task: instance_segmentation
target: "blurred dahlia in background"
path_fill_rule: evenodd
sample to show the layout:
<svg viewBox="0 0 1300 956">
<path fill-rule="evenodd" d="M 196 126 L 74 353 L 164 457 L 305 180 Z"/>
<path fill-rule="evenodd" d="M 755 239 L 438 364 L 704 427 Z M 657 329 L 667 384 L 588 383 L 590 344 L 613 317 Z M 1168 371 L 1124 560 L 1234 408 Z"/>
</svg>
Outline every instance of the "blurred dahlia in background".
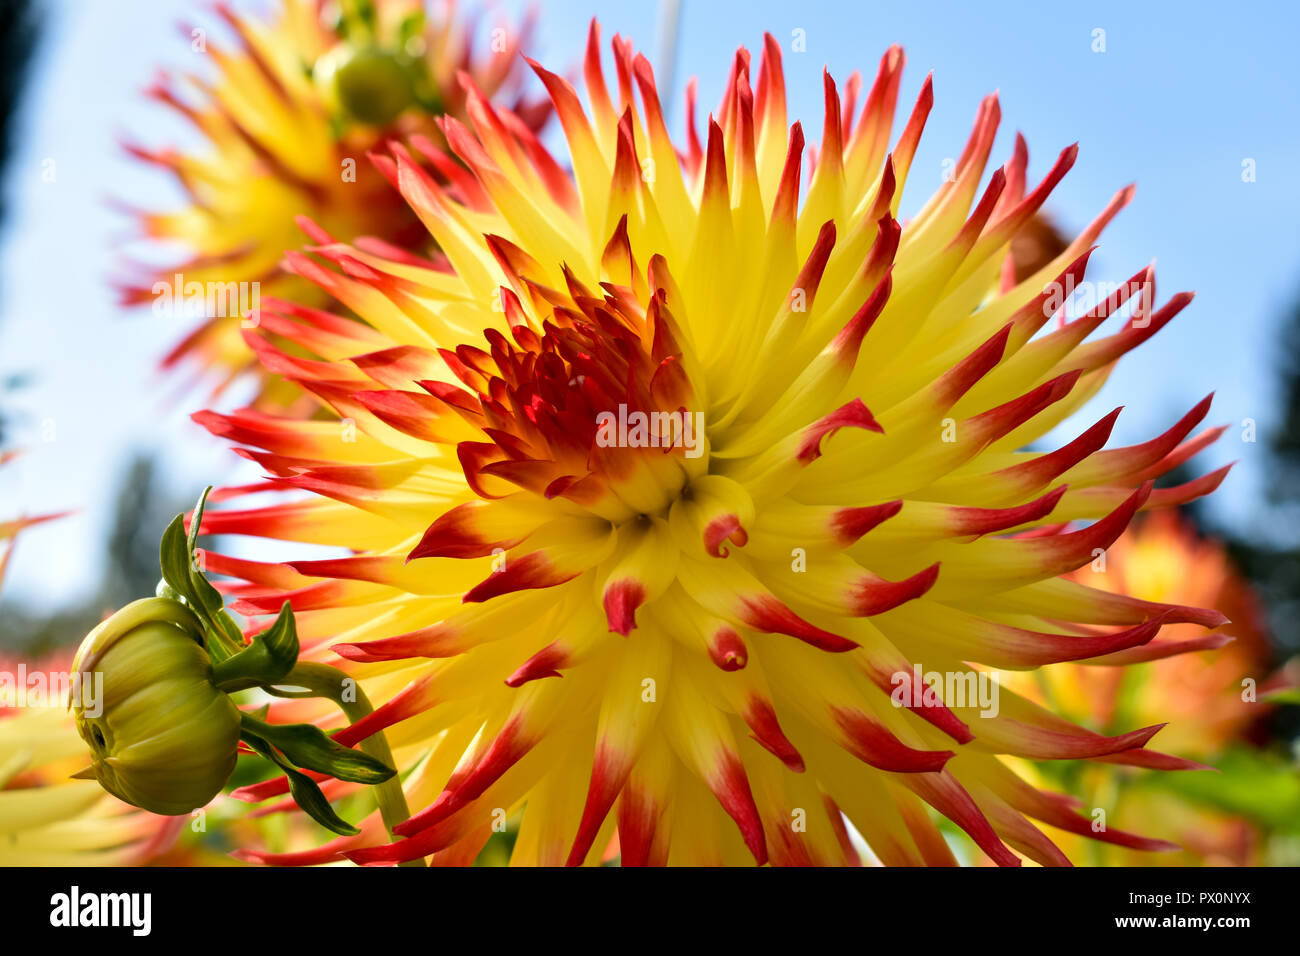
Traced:
<svg viewBox="0 0 1300 956">
<path fill-rule="evenodd" d="M 212 7 L 237 39 L 230 49 L 206 25 L 184 27 L 185 38 L 215 65 L 214 75 L 162 72 L 147 93 L 191 122 L 206 143 L 196 150 L 125 144 L 130 153 L 174 174 L 184 193 L 185 204 L 168 212 L 135 212 L 154 260 L 170 255 L 172 246 L 186 251 L 184 260 L 134 264 L 139 277 L 120 284 L 127 303 L 165 302 L 176 321 L 196 323 L 164 359 L 164 366 L 187 365 L 218 392 L 245 373 L 261 377 L 258 405 L 281 408 L 299 395 L 262 370 L 244 340 L 244 330 L 256 324 L 255 306 L 266 296 L 284 296 L 306 303 L 324 301 L 316 287 L 279 269 L 284 251 L 301 245 L 300 214 L 371 251 L 400 258 L 406 250 L 428 253 L 428 235 L 400 196 L 367 159 L 366 153 L 396 135 L 424 154 L 443 141 L 437 124 L 444 113 L 464 118 L 467 103 L 461 75 L 514 109 L 514 121 L 538 129 L 548 115 L 545 107 L 521 100 L 522 63 L 518 52 L 532 30 L 530 24 L 497 26 L 476 41 L 477 20 L 459 15 L 454 0 L 434 4 L 428 15 L 421 0 L 277 0 L 278 15 L 270 22 L 234 12 L 223 2 Z"/>
<path fill-rule="evenodd" d="M 1191 520 L 1171 510 L 1146 517 L 1089 564 L 1070 575 L 1079 582 L 1155 602 L 1215 607 L 1232 621 L 1207 632 L 1176 623 L 1165 628 L 1159 640 L 1110 657 L 1125 667 L 1070 664 L 1004 677 L 1008 685 L 1064 715 L 1103 732 L 1134 723 L 1168 721 L 1160 737 L 1169 752 L 1222 769 L 1223 773 L 1168 775 L 1128 771 L 1102 773 L 1082 765 L 1039 766 L 1041 774 L 1067 784 L 1090 812 L 1105 810 L 1105 823 L 1162 837 L 1179 844 L 1181 852 L 1152 856 L 1113 846 L 1087 848 L 1088 860 L 1115 865 L 1256 865 L 1294 861 L 1294 849 L 1280 843 L 1269 853 L 1270 831 L 1292 829 L 1300 819 L 1300 792 L 1287 759 L 1264 752 L 1273 709 L 1264 699 L 1270 689 L 1289 682 L 1274 667 L 1263 611 L 1255 593 L 1231 564 L 1223 544 L 1200 535 Z M 1149 660 L 1175 641 L 1196 652 Z"/>
<path fill-rule="evenodd" d="M 954 174 L 904 227 L 896 213 L 933 95 L 928 79 L 899 138 L 891 137 L 904 54 L 890 48 L 867 94 L 857 73 L 841 88 L 826 75 L 823 142 L 805 158 L 803 127 L 788 124 L 780 48 L 769 35 L 756 77 L 746 50 L 735 55 L 724 99 L 702 138 L 692 116 L 684 149 L 670 141 L 650 64 L 616 36 L 617 94 L 608 90 L 593 22 L 585 70 L 588 110 L 566 80 L 535 64 L 565 130 L 571 173 L 517 120 L 469 84 L 468 123 L 445 121 L 446 147 L 416 148 L 446 180 L 433 176 L 398 142 L 373 159 L 426 226 L 439 251 L 425 262 L 310 228 L 314 244 L 287 264 L 365 321 L 276 301 L 249 336 L 265 368 L 315 396 L 318 418 L 206 412 L 195 417 L 268 471 L 269 480 L 215 495 L 202 530 L 340 547 L 344 557 L 274 564 L 210 553 L 207 564 L 255 623 L 291 600 L 306 660 L 343 658 L 379 708 L 338 740 L 387 728 L 414 814 L 390 842 L 376 813 L 361 831 L 306 852 L 241 854 L 270 863 L 472 861 L 497 831 L 518 824 L 511 863 L 948 864 L 957 859 L 935 820 L 946 817 L 998 864 L 1069 862 L 1036 823 L 1125 847 L 1168 851 L 1169 844 L 1112 827 L 1095 832 L 1073 798 L 1032 786 L 1011 769 L 1017 757 L 1177 769 L 1197 764 L 1147 747 L 1159 724 L 1098 733 L 1005 688 L 996 715 L 945 692 L 932 701 L 912 679 L 913 667 L 959 676 L 1112 656 L 1151 643 L 1166 624 L 1202 632 L 1226 621 L 1217 610 L 1114 592 L 1067 576 L 1113 544 L 1139 509 L 1173 506 L 1214 490 L 1225 469 L 1175 487 L 1151 487 L 1216 436 L 1194 433 L 1208 398 L 1150 443 L 1104 451 L 1118 408 L 1051 453 L 1024 451 L 1097 393 L 1117 360 L 1164 327 L 1192 298 L 1182 292 L 1157 309 L 1150 266 L 1082 315 L 1067 309 L 1060 292 L 1082 281 L 1093 242 L 1134 193 L 1124 188 L 1080 235 L 1030 269 L 1010 250 L 1077 156 L 1067 147 L 1042 182 L 1029 189 L 1025 141 L 978 191 L 1001 116 L 996 97 L 985 98 Z M 334 719 L 299 700 L 271 705 L 285 719 Z M 284 797 L 282 779 L 242 788 L 244 800 Z M 296 490 L 297 500 L 240 506 L 245 496 Z M 349 799 L 357 787 L 328 781 L 327 796 Z M 893 706 L 900 674 L 911 702 Z M 1113 335 L 1089 336 L 1122 312 Z"/>
<path fill-rule="evenodd" d="M 1046 672 L 1057 701 L 1068 713 L 1105 727 L 1126 719 L 1169 721 L 1161 740 L 1174 752 L 1201 760 L 1219 753 L 1229 741 L 1242 738 L 1250 726 L 1263 717 L 1254 688 L 1264 684 L 1270 672 L 1270 652 L 1260 608 L 1251 589 L 1231 567 L 1221 543 L 1200 537 L 1192 524 L 1172 511 L 1150 515 L 1106 551 L 1104 561 L 1075 572 L 1072 578 L 1112 592 L 1130 594 L 1150 601 L 1213 607 L 1223 612 L 1232 622 L 1205 633 L 1177 624 L 1170 625 L 1146 650 L 1128 653 L 1136 666 L 1123 669 L 1069 665 Z M 1183 654 L 1142 664 L 1140 660 L 1168 641 L 1193 640 L 1205 653 Z"/>
</svg>

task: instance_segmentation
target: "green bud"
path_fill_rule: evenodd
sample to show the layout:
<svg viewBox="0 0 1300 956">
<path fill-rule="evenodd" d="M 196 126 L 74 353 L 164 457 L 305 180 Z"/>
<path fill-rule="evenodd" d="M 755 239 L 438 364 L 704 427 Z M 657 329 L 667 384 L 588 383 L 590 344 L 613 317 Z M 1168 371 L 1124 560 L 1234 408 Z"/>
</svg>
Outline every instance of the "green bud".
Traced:
<svg viewBox="0 0 1300 956">
<path fill-rule="evenodd" d="M 157 597 L 132 602 L 95 628 L 84 640 L 73 663 L 84 684 L 92 674 L 102 674 L 102 699 L 89 708 L 83 694 L 74 694 L 73 707 L 77 729 L 92 751 L 92 774 L 104 789 L 128 803 L 159 814 L 182 815 L 206 804 L 224 787 L 235 767 L 242 716 L 232 700 L 212 683 L 212 664 L 202 642 L 203 627 L 188 608 L 171 598 Z"/>
<path fill-rule="evenodd" d="M 336 107 L 357 121 L 376 126 L 385 126 L 415 102 L 415 86 L 408 58 L 370 46 L 358 48 L 347 44 L 341 44 L 321 58 L 313 71 L 317 82 L 325 90 Z"/>
</svg>

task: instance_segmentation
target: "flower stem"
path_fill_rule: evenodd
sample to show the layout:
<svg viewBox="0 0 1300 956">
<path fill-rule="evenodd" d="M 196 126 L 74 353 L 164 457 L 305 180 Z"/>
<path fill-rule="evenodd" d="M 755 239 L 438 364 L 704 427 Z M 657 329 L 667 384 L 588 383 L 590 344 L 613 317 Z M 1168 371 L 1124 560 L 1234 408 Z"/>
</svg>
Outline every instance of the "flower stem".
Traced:
<svg viewBox="0 0 1300 956">
<path fill-rule="evenodd" d="M 323 663 L 300 662 L 274 686 L 266 688 L 269 693 L 285 698 L 324 697 L 337 704 L 352 724 L 373 713 L 374 708 L 357 681 L 337 668 Z M 399 775 L 373 787 L 381 815 L 391 839 L 398 839 L 393 828 L 410 817 Z M 360 741 L 361 750 L 389 766 L 396 767 L 385 733 L 380 731 Z M 425 866 L 423 857 L 401 864 L 405 866 Z M 350 680 L 354 698 L 344 693 Z M 289 690 L 290 686 L 305 688 L 305 692 Z"/>
</svg>

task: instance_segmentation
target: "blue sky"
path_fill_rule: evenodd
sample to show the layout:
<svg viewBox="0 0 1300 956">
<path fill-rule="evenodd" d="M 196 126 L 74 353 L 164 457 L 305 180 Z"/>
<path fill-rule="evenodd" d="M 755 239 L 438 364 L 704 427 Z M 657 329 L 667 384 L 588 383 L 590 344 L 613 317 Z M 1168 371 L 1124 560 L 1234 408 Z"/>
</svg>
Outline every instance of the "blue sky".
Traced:
<svg viewBox="0 0 1300 956">
<path fill-rule="evenodd" d="M 675 100 L 690 75 L 700 77 L 702 106 L 714 104 L 736 45 L 758 50 L 765 30 L 783 43 L 792 118 L 801 118 L 810 136 L 821 127 L 821 67 L 842 81 L 854 68 L 871 77 L 886 46 L 901 43 L 908 57 L 900 108 L 908 109 L 927 71 L 934 70 L 936 101 L 905 194 L 904 213 L 914 209 L 941 181 L 944 160 L 959 154 L 981 95 L 999 89 L 1004 117 L 993 162 L 1005 160 L 1017 129 L 1029 139 L 1032 178 L 1040 177 L 1062 147 L 1079 140 L 1080 160 L 1049 202 L 1048 211 L 1069 231 L 1083 227 L 1120 186 L 1137 181 L 1137 199 L 1104 234 L 1089 271 L 1092 278 L 1121 281 L 1155 257 L 1161 296 L 1193 288 L 1199 297 L 1173 324 L 1125 360 L 1074 431 L 1116 405 L 1127 405 L 1112 442 L 1131 443 L 1153 437 L 1210 391 L 1218 392 L 1209 421 L 1237 425 L 1200 460 L 1206 468 L 1241 461 L 1213 503 L 1214 517 L 1260 535 L 1274 530 L 1256 502 L 1268 484 L 1262 446 L 1241 441 L 1241 420 L 1254 419 L 1262 438 L 1277 420 L 1272 335 L 1300 292 L 1300 62 L 1293 49 L 1300 16 L 1294 3 L 1258 3 L 1231 8 L 1205 3 L 876 3 L 683 0 Z M 15 158 L 4 184 L 12 211 L 0 237 L 0 375 L 26 369 L 36 381 L 4 400 L 17 419 L 10 442 L 29 448 L 25 458 L 0 473 L 0 514 L 77 509 L 77 516 L 31 531 L 16 552 L 5 596 L 44 609 L 80 596 L 98 580 L 114 491 L 133 448 L 165 453 L 170 484 L 184 492 L 257 475 L 187 419 L 202 396 L 177 401 L 176 386 L 155 373 L 156 358 L 179 333 L 174 320 L 117 308 L 110 285 L 131 230 L 107 200 L 162 207 L 175 197 L 170 183 L 126 157 L 116 145 L 121 133 L 151 144 L 178 141 L 185 131 L 139 94 L 158 66 L 205 70 L 175 26 L 181 17 L 202 26 L 215 19 L 206 4 L 173 0 L 51 0 Z M 558 68 L 577 62 L 590 16 L 599 16 L 607 37 L 619 30 L 656 60 L 660 47 L 658 2 L 542 2 L 535 56 Z M 1243 160 L 1254 160 L 1255 182 L 1242 181 Z M 795 30 L 803 30 L 806 52 L 790 49 Z M 1094 52 L 1096 30 L 1105 30 L 1105 52 Z M 55 181 L 42 180 L 53 159 Z"/>
</svg>

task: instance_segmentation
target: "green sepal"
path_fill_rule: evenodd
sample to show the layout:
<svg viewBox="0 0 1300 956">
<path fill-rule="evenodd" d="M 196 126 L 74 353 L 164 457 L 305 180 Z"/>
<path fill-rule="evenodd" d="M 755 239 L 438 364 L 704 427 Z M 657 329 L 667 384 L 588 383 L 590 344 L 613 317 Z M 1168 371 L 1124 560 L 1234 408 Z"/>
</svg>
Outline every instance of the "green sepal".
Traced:
<svg viewBox="0 0 1300 956">
<path fill-rule="evenodd" d="M 313 725 L 303 723 L 278 725 L 266 723 L 245 713 L 244 726 L 279 750 L 292 763 L 301 768 L 327 774 L 340 780 L 369 785 L 379 784 L 395 776 L 396 771 L 379 760 L 361 751 L 345 747 Z"/>
<path fill-rule="evenodd" d="M 425 32 L 427 19 L 424 9 L 416 9 L 404 16 L 398 25 L 398 48 L 405 51 L 407 44 L 414 39 L 421 38 Z"/>
<path fill-rule="evenodd" d="M 177 515 L 167 527 L 161 537 L 159 559 L 163 582 L 177 595 L 185 600 L 197 613 L 202 614 L 199 604 L 191 586 L 188 571 L 190 556 L 184 525 L 183 515 Z"/>
<path fill-rule="evenodd" d="M 195 507 L 186 540 L 186 555 L 187 572 L 190 583 L 196 597 L 210 616 L 214 616 L 224 608 L 224 601 L 216 588 L 207 581 L 196 561 L 197 540 L 208 497 L 213 488 L 209 485 L 203 491 Z"/>
<path fill-rule="evenodd" d="M 331 831 L 344 836 L 356 836 L 360 830 L 339 817 L 323 794 L 318 785 L 308 776 L 295 768 L 268 743 L 255 733 L 241 727 L 240 738 L 255 752 L 279 766 L 285 773 L 288 779 L 291 797 L 300 808 L 320 824 Z"/>
<path fill-rule="evenodd" d="M 208 495 L 211 490 L 210 486 L 203 491 L 196 505 L 188 533 L 185 529 L 184 515 L 177 515 L 165 530 L 160 543 L 160 565 L 162 576 L 158 589 L 159 595 L 182 600 L 205 624 L 204 643 L 215 663 L 236 655 L 244 646 L 243 636 L 237 624 L 224 610 L 222 596 L 205 578 L 195 559 L 197 539 Z"/>
<path fill-rule="evenodd" d="M 264 721 L 268 718 L 270 705 L 268 701 L 261 706 L 247 711 L 241 711 L 241 719 L 246 719 L 250 717 L 260 721 Z"/>
<path fill-rule="evenodd" d="M 221 609 L 210 618 L 213 628 L 207 632 L 217 639 L 207 641 L 208 651 L 214 662 L 219 663 L 240 653 L 245 647 L 243 635 L 237 624 L 227 611 Z"/>
<path fill-rule="evenodd" d="M 340 14 L 335 26 L 335 32 L 343 38 L 357 44 L 370 41 L 374 37 L 377 26 L 377 10 L 372 0 L 343 0 L 340 4 Z"/>
<path fill-rule="evenodd" d="M 277 682 L 286 676 L 297 662 L 299 647 L 294 617 L 289 600 L 285 601 L 274 623 L 267 630 L 252 638 L 252 642 L 236 654 L 214 663 L 213 679 L 217 686 L 228 691 Z M 218 617 L 225 617 L 224 611 Z"/>
</svg>

